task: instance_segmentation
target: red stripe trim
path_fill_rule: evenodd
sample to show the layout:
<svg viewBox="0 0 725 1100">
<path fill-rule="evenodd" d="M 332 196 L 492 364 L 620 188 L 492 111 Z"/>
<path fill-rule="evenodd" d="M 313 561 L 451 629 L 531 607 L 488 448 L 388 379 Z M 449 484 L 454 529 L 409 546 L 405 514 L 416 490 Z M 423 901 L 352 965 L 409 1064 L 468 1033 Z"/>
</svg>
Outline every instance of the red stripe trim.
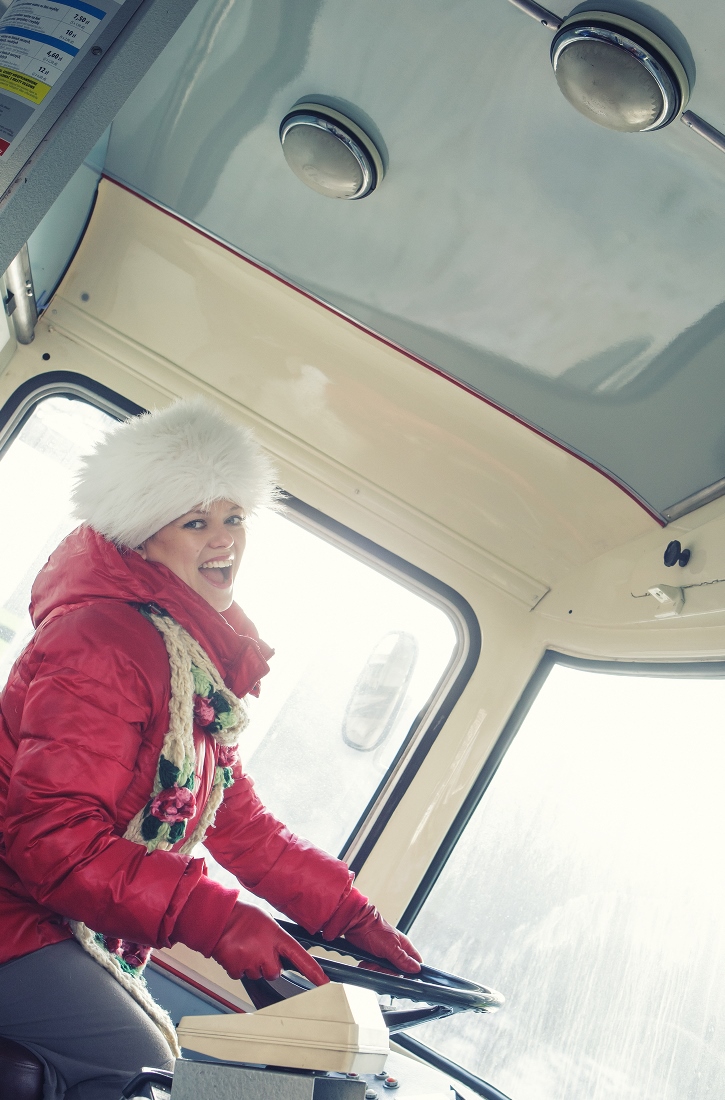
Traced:
<svg viewBox="0 0 725 1100">
<path fill-rule="evenodd" d="M 150 961 L 155 965 L 172 974 L 178 979 L 198 990 L 227 1008 L 236 1013 L 243 1013 L 244 1010 L 228 1001 L 203 985 L 187 976 L 153 954 Z"/>
<path fill-rule="evenodd" d="M 374 331 L 338 309 L 301 288 L 282 276 L 247 256 L 238 249 L 152 199 L 104 172 L 103 178 L 234 255 L 252 267 L 270 277 L 348 323 L 358 330 L 435 374 L 519 424 L 576 459 L 608 480 L 643 509 L 656 522 L 664 528 L 667 521 L 630 487 L 612 473 L 558 439 L 549 434 L 442 369 Z"/>
</svg>

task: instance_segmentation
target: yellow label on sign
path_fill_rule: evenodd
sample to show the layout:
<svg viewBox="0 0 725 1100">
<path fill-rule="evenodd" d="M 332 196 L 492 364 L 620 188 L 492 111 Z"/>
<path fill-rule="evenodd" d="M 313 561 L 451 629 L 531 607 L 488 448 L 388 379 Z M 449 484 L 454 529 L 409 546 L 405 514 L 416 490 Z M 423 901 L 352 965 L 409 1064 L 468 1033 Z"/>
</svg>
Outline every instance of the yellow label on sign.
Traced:
<svg viewBox="0 0 725 1100">
<path fill-rule="evenodd" d="M 47 94 L 51 90 L 51 86 L 41 81 L 11 69 L 0 67 L 0 89 L 11 91 L 37 104 L 41 103 Z"/>
</svg>

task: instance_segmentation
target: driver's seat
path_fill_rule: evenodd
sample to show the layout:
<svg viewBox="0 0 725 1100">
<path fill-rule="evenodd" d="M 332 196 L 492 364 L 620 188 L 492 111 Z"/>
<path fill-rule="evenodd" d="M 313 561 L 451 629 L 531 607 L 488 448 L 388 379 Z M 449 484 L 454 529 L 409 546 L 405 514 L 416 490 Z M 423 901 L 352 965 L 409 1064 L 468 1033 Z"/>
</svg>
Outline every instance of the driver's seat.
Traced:
<svg viewBox="0 0 725 1100">
<path fill-rule="evenodd" d="M 41 1060 L 32 1052 L 16 1042 L 0 1037 L 0 1100 L 42 1100 L 43 1093 L 44 1069 Z"/>
</svg>

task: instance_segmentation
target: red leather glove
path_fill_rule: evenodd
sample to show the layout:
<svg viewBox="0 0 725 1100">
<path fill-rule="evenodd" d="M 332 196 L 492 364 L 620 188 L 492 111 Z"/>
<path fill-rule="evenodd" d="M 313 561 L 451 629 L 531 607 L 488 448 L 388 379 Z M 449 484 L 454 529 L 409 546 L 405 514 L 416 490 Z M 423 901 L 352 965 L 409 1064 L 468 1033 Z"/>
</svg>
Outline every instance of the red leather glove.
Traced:
<svg viewBox="0 0 725 1100">
<path fill-rule="evenodd" d="M 243 975 L 252 979 L 275 980 L 289 964 L 316 985 L 322 985 L 329 981 L 317 962 L 267 914 L 255 906 L 236 902 L 222 934 L 211 954 L 233 979 L 239 979 Z"/>
<path fill-rule="evenodd" d="M 408 938 L 385 920 L 370 901 L 356 889 L 352 888 L 331 919 L 322 930 L 325 938 L 334 939 L 342 933 L 351 944 L 390 962 L 395 969 L 408 973 L 418 973 L 422 958 Z"/>
<path fill-rule="evenodd" d="M 387 922 L 371 903 L 368 911 L 355 926 L 345 931 L 345 937 L 350 943 L 390 962 L 396 969 L 409 973 L 417 973 L 420 969 L 422 957 L 406 936 Z M 361 963 L 360 966 L 368 966 L 372 964 Z"/>
</svg>

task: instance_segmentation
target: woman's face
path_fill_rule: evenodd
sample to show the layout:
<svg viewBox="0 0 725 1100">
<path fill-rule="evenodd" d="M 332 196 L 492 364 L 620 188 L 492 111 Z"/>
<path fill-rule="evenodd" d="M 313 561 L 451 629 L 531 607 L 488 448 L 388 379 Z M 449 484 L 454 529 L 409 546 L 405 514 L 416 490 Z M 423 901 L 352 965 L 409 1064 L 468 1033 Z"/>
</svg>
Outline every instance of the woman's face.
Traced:
<svg viewBox="0 0 725 1100">
<path fill-rule="evenodd" d="M 214 501 L 207 509 L 196 508 L 168 524 L 145 541 L 138 551 L 145 560 L 163 563 L 219 612 L 225 611 L 232 603 L 234 581 L 244 552 L 246 537 L 243 512 L 238 505 L 228 500 Z"/>
</svg>

